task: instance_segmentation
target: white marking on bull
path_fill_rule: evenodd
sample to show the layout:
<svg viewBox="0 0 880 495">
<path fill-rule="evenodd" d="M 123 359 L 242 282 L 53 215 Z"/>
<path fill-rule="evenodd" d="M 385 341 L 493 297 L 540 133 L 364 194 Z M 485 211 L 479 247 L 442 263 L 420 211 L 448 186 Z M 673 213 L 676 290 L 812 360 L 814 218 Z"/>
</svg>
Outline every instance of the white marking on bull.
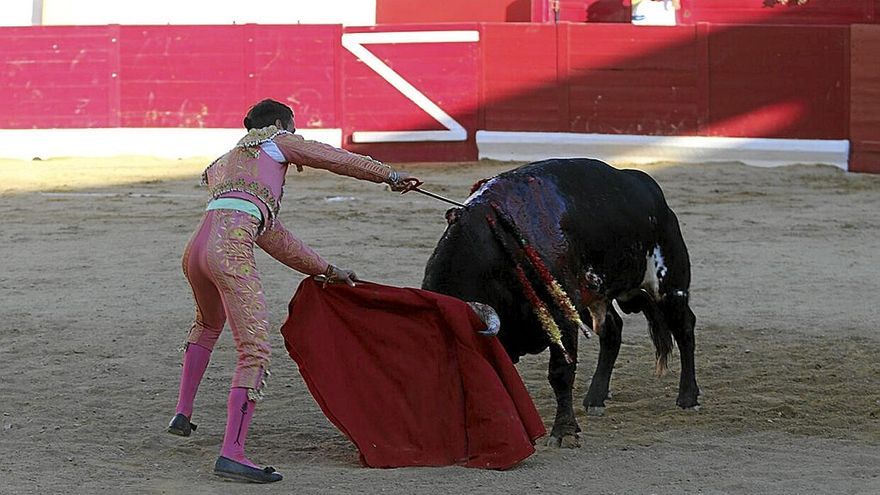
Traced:
<svg viewBox="0 0 880 495">
<path fill-rule="evenodd" d="M 591 316 L 592 331 L 598 335 L 601 334 L 609 301 L 601 294 L 601 290 L 603 283 L 601 276 L 594 272 L 592 267 L 587 267 L 583 275 L 583 282 L 586 286 L 587 291 L 595 295 L 586 303 Z M 591 336 L 587 333 L 583 334 L 588 338 Z"/>
<path fill-rule="evenodd" d="M 469 204 L 483 194 L 498 178 L 493 178 L 485 182 L 464 201 L 464 204 Z"/>
<path fill-rule="evenodd" d="M 600 335 L 604 324 L 607 311 L 608 300 L 604 297 L 600 297 L 588 304 L 588 309 L 591 315 L 593 330 L 597 335 Z"/>
<path fill-rule="evenodd" d="M 659 289 L 660 283 L 667 274 L 667 268 L 661 251 L 659 246 L 655 246 L 653 250 L 646 255 L 646 267 L 644 277 L 640 287 L 645 290 L 656 300 L 660 298 Z"/>
</svg>

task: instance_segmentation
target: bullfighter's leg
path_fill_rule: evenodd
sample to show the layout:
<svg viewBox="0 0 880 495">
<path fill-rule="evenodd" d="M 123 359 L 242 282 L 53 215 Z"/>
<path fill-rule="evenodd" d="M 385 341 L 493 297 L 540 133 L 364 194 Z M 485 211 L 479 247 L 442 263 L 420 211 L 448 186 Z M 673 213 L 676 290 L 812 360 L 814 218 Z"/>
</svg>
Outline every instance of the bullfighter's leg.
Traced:
<svg viewBox="0 0 880 495">
<path fill-rule="evenodd" d="M 186 246 L 182 260 L 182 268 L 185 276 L 191 287 L 195 301 L 195 318 L 187 338 L 179 387 L 176 412 L 167 429 L 169 433 L 188 437 L 197 426 L 191 422 L 194 401 L 211 356 L 213 348 L 224 326 L 226 318 L 219 292 L 210 278 L 207 267 L 207 242 L 210 232 L 210 223 L 207 216 L 202 221 L 198 229 Z"/>
<path fill-rule="evenodd" d="M 596 331 L 600 337 L 600 349 L 597 367 L 592 379 L 588 392 L 584 400 L 584 405 L 589 415 L 601 416 L 605 410 L 605 400 L 609 395 L 609 389 L 611 376 L 621 345 L 622 319 L 610 304 L 607 309 L 607 315 L 602 329 Z"/>
<path fill-rule="evenodd" d="M 576 371 L 578 330 L 571 328 L 567 328 L 563 331 L 562 340 L 563 344 L 568 352 L 571 362 L 566 362 L 565 355 L 557 346 L 551 344 L 548 379 L 555 395 L 557 403 L 557 412 L 550 435 L 547 440 L 547 445 L 553 447 L 576 448 L 580 446 L 578 436 L 580 429 L 575 416 L 573 405 L 573 387 Z"/>
<path fill-rule="evenodd" d="M 698 398 L 700 391 L 695 378 L 695 337 L 694 330 L 696 318 L 689 306 L 686 295 L 669 296 L 664 308 L 667 324 L 679 348 L 681 364 L 681 370 L 679 392 L 676 403 L 681 408 L 699 410 Z"/>
</svg>

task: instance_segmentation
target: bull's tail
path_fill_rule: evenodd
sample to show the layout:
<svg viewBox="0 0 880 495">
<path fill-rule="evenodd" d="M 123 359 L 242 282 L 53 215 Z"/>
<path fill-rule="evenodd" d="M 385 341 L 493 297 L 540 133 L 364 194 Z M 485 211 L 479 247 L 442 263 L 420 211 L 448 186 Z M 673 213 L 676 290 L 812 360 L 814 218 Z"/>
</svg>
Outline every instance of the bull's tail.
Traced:
<svg viewBox="0 0 880 495">
<path fill-rule="evenodd" d="M 667 369 L 668 358 L 671 355 L 674 343 L 672 334 L 664 318 L 655 301 L 649 296 L 645 295 L 645 304 L 643 310 L 645 316 L 648 322 L 649 333 L 655 348 L 656 365 L 655 370 L 655 374 L 659 377 L 664 375 Z"/>
</svg>

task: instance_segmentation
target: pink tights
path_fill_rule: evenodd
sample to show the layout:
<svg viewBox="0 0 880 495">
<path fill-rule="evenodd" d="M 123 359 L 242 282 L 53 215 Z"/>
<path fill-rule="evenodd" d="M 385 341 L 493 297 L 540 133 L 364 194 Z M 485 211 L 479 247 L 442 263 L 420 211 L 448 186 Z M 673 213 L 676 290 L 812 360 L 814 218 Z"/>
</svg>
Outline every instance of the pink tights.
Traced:
<svg viewBox="0 0 880 495">
<path fill-rule="evenodd" d="M 248 388 L 234 387 L 230 390 L 227 403 L 227 421 L 223 444 L 220 455 L 252 467 L 259 467 L 245 456 L 244 451 L 249 426 L 252 419 L 256 403 L 248 398 Z M 194 399 L 210 358 L 211 351 L 197 344 L 190 343 L 185 352 L 176 413 L 184 414 L 188 418 L 192 417 Z"/>
<path fill-rule="evenodd" d="M 208 364 L 211 354 L 210 350 L 197 344 L 189 343 L 184 355 L 183 368 L 181 375 L 176 413 L 182 414 L 191 419 L 193 410 L 193 404 L 198 388 Z"/>
<path fill-rule="evenodd" d="M 230 391 L 227 404 L 227 421 L 223 444 L 220 455 L 251 467 L 260 468 L 245 456 L 244 449 L 250 423 L 254 413 L 255 401 L 249 400 L 247 388 L 233 387 Z"/>
</svg>

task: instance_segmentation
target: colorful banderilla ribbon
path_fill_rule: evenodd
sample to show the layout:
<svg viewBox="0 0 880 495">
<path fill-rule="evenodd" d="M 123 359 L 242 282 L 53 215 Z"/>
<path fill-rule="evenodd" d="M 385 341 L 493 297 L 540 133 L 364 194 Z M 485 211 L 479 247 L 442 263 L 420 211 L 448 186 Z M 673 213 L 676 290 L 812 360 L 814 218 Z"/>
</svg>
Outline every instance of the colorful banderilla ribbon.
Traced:
<svg viewBox="0 0 880 495">
<path fill-rule="evenodd" d="M 561 332 L 548 307 L 541 299 L 528 278 L 522 265 L 523 259 L 527 260 L 532 266 L 545 286 L 553 301 L 565 316 L 567 320 L 573 323 L 589 338 L 589 329 L 583 322 L 573 303 L 557 280 L 552 275 L 536 250 L 532 247 L 519 230 L 511 218 L 503 211 L 497 203 L 492 202 L 491 206 L 504 227 L 516 240 L 522 252 L 517 252 L 504 240 L 503 233 L 492 215 L 487 215 L 487 220 L 494 235 L 515 264 L 515 273 L 537 317 L 552 343 L 559 347 L 568 363 L 574 362 L 562 343 Z"/>
</svg>

